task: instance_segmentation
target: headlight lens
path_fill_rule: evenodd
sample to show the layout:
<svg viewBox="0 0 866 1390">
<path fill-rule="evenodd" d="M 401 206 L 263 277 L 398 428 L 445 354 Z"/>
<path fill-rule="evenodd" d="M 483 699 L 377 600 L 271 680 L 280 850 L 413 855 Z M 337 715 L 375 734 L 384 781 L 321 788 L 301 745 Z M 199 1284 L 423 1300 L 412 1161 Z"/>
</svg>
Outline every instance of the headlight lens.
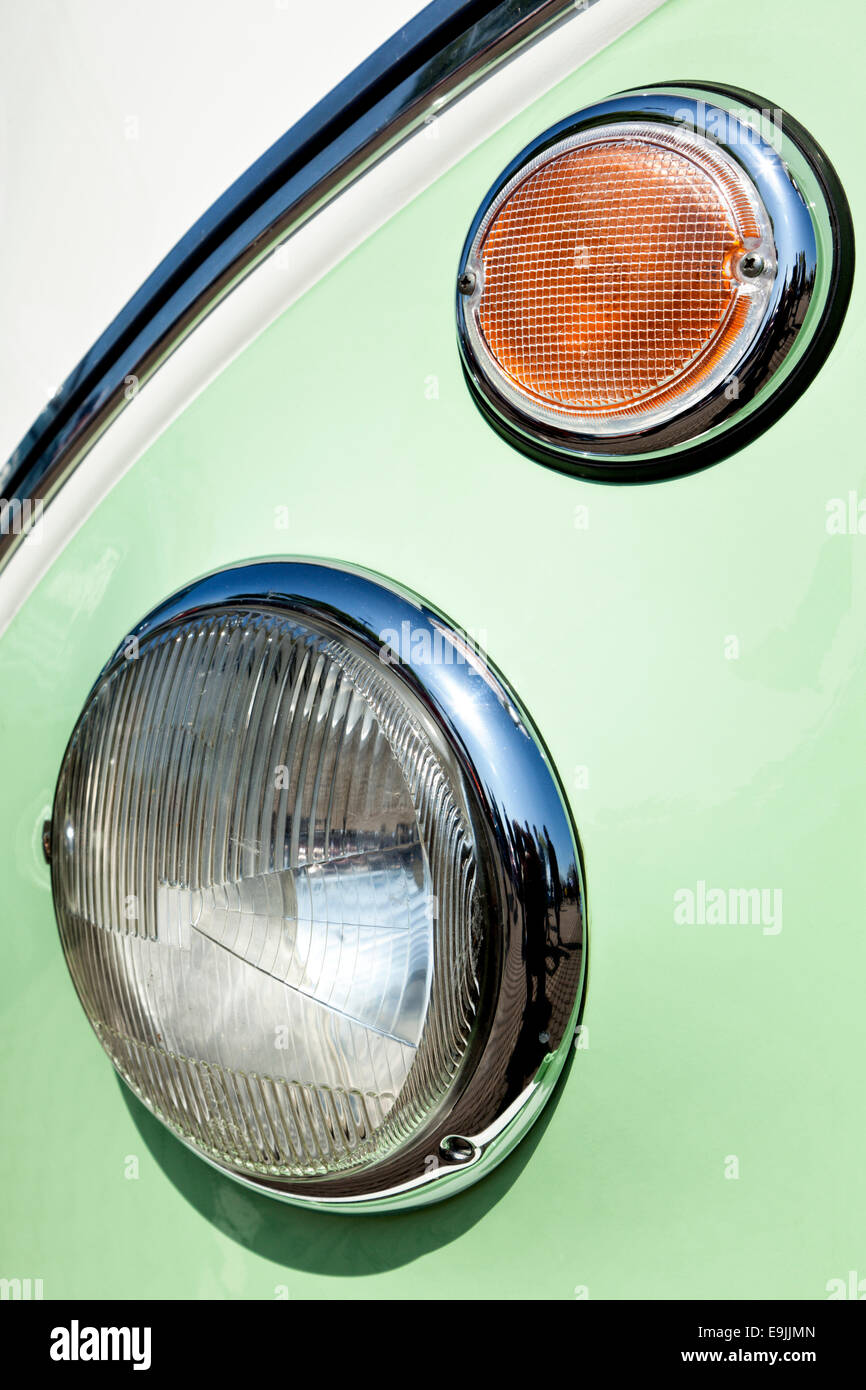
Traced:
<svg viewBox="0 0 866 1390">
<path fill-rule="evenodd" d="M 479 1083 L 501 1001 L 502 971 L 519 943 L 509 942 L 508 865 L 476 780 L 481 769 L 457 747 L 449 709 L 471 721 L 489 704 L 501 719 L 504 693 L 486 664 L 449 630 L 414 611 L 405 653 L 393 636 L 405 632 L 405 600 L 374 582 L 323 567 L 282 565 L 226 571 L 230 603 L 205 586 L 197 603 L 171 603 L 123 644 L 98 679 L 70 741 L 57 785 L 52 830 L 52 878 L 62 945 L 81 1001 L 103 1046 L 126 1082 L 173 1131 L 218 1166 L 283 1192 L 315 1179 L 317 1195 L 370 1196 L 370 1172 L 386 1172 L 393 1188 L 422 1184 L 440 1169 L 480 1155 L 485 1141 L 454 1144 L 454 1109 Z M 545 791 L 564 862 L 560 870 L 549 827 L 517 832 L 548 877 L 536 947 L 545 953 L 549 914 L 560 915 L 560 964 L 567 997 L 552 1012 L 560 1040 L 573 1018 L 581 976 L 583 908 L 574 843 L 547 769 Z M 337 578 L 379 601 L 384 624 L 374 631 L 324 599 Z M 284 580 L 301 574 L 323 590 L 316 599 L 274 598 L 273 573 Z M 551 1049 L 538 1041 L 550 1026 L 534 1016 L 536 1067 Z M 490 1115 L 494 1119 L 510 1088 L 504 1075 Z M 409 654 L 419 631 L 430 636 L 426 651 Z M 252 574 L 262 596 L 243 600 Z M 525 1031 L 525 999 L 513 1019 Z M 527 731 L 511 703 L 510 724 Z"/>
<path fill-rule="evenodd" d="M 62 942 L 83 1003 L 108 1053 L 135 1090 L 149 1098 L 165 1120 L 223 1163 L 282 1176 L 336 1171 L 388 1153 L 447 1090 L 465 1050 L 477 1002 L 478 939 L 473 938 L 475 867 L 469 823 L 444 770 L 398 688 L 366 659 L 307 624 L 241 609 L 179 624 L 144 639 L 135 658 L 122 657 L 100 680 L 76 734 L 59 783 L 57 880 Z"/>
</svg>

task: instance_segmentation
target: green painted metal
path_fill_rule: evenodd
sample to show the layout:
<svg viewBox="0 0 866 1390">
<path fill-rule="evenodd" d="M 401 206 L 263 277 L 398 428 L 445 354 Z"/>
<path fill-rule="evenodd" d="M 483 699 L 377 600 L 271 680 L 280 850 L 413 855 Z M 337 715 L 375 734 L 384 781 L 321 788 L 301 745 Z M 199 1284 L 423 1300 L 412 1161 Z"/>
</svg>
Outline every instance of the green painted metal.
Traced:
<svg viewBox="0 0 866 1390">
<path fill-rule="evenodd" d="M 833 532 L 833 518 L 866 494 L 857 352 L 865 327 L 859 283 L 839 344 L 812 387 L 770 433 L 719 466 L 675 483 L 618 489 L 574 480 L 532 464 L 493 435 L 467 397 L 454 342 L 452 279 L 464 233 L 483 193 L 509 158 L 546 125 L 618 89 L 677 78 L 725 81 L 760 92 L 792 112 L 828 150 L 847 188 L 857 227 L 866 195 L 855 104 L 865 23 L 860 6 L 845 5 L 845 26 L 815 24 L 815 5 L 673 0 L 478 149 L 339 266 L 234 362 L 122 480 L 59 557 L 0 643 L 2 963 L 2 1276 L 42 1278 L 46 1297 L 617 1297 L 827 1297 L 829 1280 L 866 1276 L 862 1109 L 864 833 L 863 743 L 866 700 L 866 535 Z M 346 1219 L 300 1211 L 243 1191 L 190 1154 L 125 1094 L 88 1027 L 62 962 L 38 835 L 67 737 L 94 676 L 119 639 L 164 595 L 219 564 L 280 552 L 358 562 L 419 592 L 480 638 L 533 715 L 564 781 L 585 848 L 593 943 L 584 1041 L 556 1102 L 505 1165 L 469 1192 L 426 1211 Z M 770 889 L 765 925 L 676 923 L 675 894 L 714 888 Z M 771 920 L 774 889 L 782 890 L 782 916 Z"/>
</svg>

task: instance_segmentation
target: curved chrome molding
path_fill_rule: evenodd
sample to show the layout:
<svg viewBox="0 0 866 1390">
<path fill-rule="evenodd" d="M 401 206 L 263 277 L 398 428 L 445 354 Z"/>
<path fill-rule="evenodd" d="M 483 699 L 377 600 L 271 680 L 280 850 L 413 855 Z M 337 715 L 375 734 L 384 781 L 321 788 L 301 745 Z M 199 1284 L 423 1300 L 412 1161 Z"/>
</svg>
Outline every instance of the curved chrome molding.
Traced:
<svg viewBox="0 0 866 1390">
<path fill-rule="evenodd" d="M 853 276 L 853 228 L 845 194 L 827 157 L 796 122 L 753 94 L 729 88 L 673 83 L 622 94 L 579 112 L 542 134 L 516 157 L 486 195 L 467 236 L 460 259 L 456 303 L 459 346 L 468 383 L 484 415 L 503 436 L 539 462 L 594 480 L 632 482 L 674 477 L 693 472 L 733 452 L 778 418 L 814 376 L 836 337 L 846 310 Z M 775 276 L 760 327 L 741 360 L 729 368 L 737 380 L 737 392 L 729 391 L 730 373 L 697 405 L 687 406 L 667 422 L 630 429 L 614 436 L 563 428 L 531 417 L 486 371 L 473 339 L 471 315 L 483 288 L 474 257 L 489 211 L 507 187 L 542 154 L 583 131 L 617 122 L 637 122 L 696 132 L 744 168 L 759 193 L 770 218 L 776 258 Z M 770 140 L 759 128 L 764 115 L 782 118 Z"/>
<path fill-rule="evenodd" d="M 11 505 L 30 499 L 45 508 L 110 423 L 137 392 L 206 315 L 268 255 L 404 139 L 535 40 L 575 14 L 574 0 L 434 0 L 353 72 L 266 152 L 201 218 L 155 270 L 65 382 L 0 471 L 0 496 Z M 0 532 L 0 570 L 28 531 L 4 527 Z M 586 0 L 585 10 L 600 0 Z"/>
<path fill-rule="evenodd" d="M 524 1135 L 550 1095 L 566 1061 L 582 1011 L 586 973 L 586 918 L 584 876 L 578 837 L 548 755 L 527 714 L 494 667 L 446 619 L 411 594 L 359 569 L 323 562 L 274 560 L 240 565 L 202 578 L 168 599 L 140 623 L 133 634 L 138 640 L 181 619 L 187 621 L 209 610 L 245 608 L 299 614 L 387 663 L 436 727 L 462 779 L 477 838 L 477 853 L 498 931 L 486 942 L 478 1025 L 465 1059 L 460 1082 L 447 1109 L 434 1114 L 405 1148 L 369 1170 L 323 1178 L 277 1180 L 253 1177 L 212 1165 L 247 1186 L 304 1206 L 353 1212 L 401 1209 L 439 1200 L 475 1181 L 500 1162 Z M 104 669 L 124 657 L 128 635 Z"/>
</svg>

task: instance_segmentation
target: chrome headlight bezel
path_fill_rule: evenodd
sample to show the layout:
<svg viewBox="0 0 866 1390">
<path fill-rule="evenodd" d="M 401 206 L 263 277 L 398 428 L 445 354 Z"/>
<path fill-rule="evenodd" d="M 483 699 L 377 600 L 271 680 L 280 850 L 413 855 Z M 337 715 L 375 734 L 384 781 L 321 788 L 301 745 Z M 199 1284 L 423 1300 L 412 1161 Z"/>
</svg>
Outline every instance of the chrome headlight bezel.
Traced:
<svg viewBox="0 0 866 1390">
<path fill-rule="evenodd" d="M 581 1014 L 586 979 L 586 916 L 584 878 L 579 840 L 559 784 L 541 740 L 513 693 L 483 655 L 438 613 L 406 591 L 355 568 L 324 562 L 276 560 L 237 565 L 200 579 L 155 608 L 119 645 L 85 703 L 82 719 L 103 676 L 133 643 L 208 613 L 247 609 L 306 618 L 382 661 L 383 634 L 411 634 L 411 640 L 390 645 L 386 659 L 393 674 L 424 707 L 455 766 L 471 785 L 479 830 L 477 850 L 491 899 L 501 909 L 495 939 L 487 942 L 478 1025 L 461 1068 L 459 1087 L 408 1143 L 378 1164 L 324 1178 L 278 1179 L 241 1173 L 217 1163 L 178 1134 L 205 1161 L 243 1185 L 307 1207 L 354 1212 L 399 1209 L 438 1200 L 475 1181 L 501 1160 L 524 1135 L 549 1096 L 565 1064 Z M 552 903 L 566 881 L 573 885 L 573 940 L 557 944 L 558 978 L 543 1025 L 533 1000 L 545 993 L 545 961 L 553 946 L 548 912 L 539 912 L 539 873 L 545 903 Z M 545 834 L 532 866 L 536 879 L 530 888 L 526 875 L 524 826 Z M 55 805 L 52 862 L 56 862 L 62 830 Z M 444 643 L 452 659 L 430 658 Z M 52 866 L 56 911 L 58 882 Z"/>
</svg>

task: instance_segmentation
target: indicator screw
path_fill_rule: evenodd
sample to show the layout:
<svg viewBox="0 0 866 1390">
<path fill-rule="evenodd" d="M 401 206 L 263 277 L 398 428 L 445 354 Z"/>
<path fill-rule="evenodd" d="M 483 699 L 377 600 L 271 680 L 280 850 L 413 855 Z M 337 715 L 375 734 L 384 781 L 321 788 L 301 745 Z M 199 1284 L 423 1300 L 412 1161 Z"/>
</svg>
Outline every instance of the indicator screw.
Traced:
<svg viewBox="0 0 866 1390">
<path fill-rule="evenodd" d="M 748 252 L 740 258 L 738 266 L 739 272 L 744 276 L 748 278 L 754 278 L 759 276 L 763 271 L 765 267 L 765 263 L 763 257 L 756 253 L 752 252 Z"/>
<path fill-rule="evenodd" d="M 475 273 L 471 271 L 465 271 L 458 277 L 457 287 L 460 294 L 465 295 L 469 295 L 474 291 L 477 282 Z"/>
</svg>

